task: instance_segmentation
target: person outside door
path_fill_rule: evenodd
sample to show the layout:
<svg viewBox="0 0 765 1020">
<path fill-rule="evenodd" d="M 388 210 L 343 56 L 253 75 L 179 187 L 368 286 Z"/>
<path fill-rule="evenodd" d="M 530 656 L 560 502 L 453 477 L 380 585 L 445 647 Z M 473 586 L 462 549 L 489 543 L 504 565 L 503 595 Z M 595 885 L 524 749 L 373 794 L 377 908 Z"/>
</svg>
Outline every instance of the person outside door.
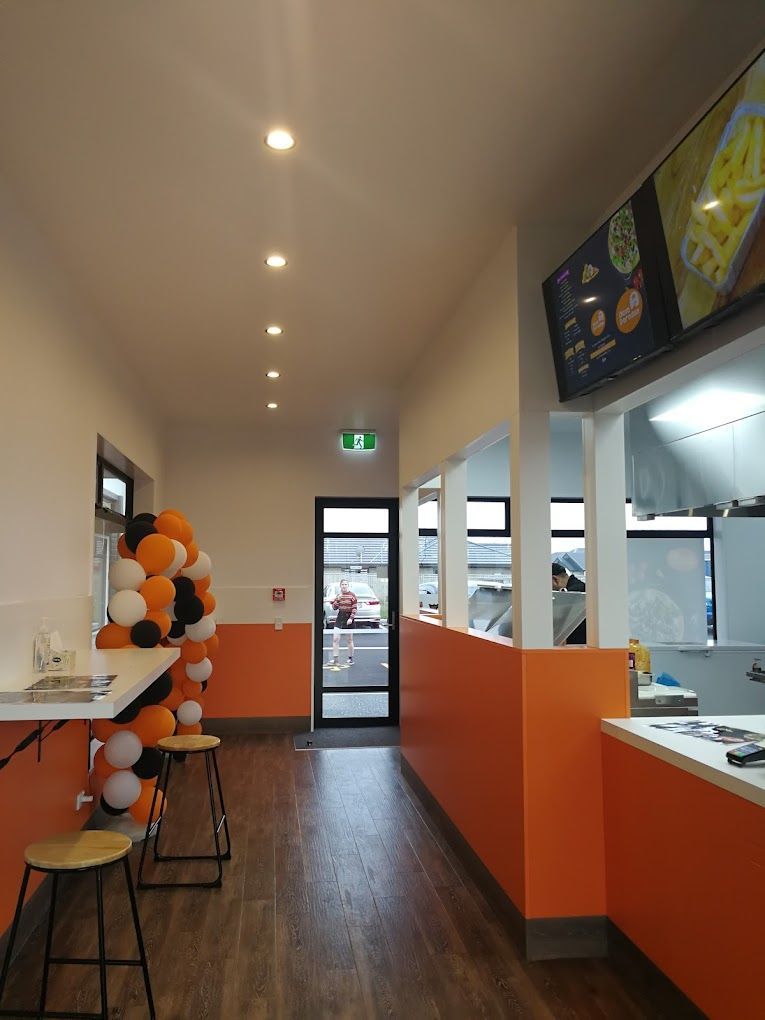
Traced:
<svg viewBox="0 0 765 1020">
<path fill-rule="evenodd" d="M 357 597 L 350 589 L 350 585 L 348 579 L 342 579 L 340 583 L 340 592 L 331 604 L 333 609 L 338 611 L 334 626 L 332 644 L 332 656 L 329 665 L 338 665 L 339 648 L 341 635 L 344 631 L 347 635 L 348 659 L 348 665 L 353 665 L 354 647 L 352 629 L 354 624 L 357 608 Z"/>
<path fill-rule="evenodd" d="M 552 565 L 552 589 L 560 591 L 585 592 L 586 588 L 584 583 L 574 575 L 568 572 L 560 562 L 556 561 Z M 567 639 L 566 644 L 575 645 L 586 645 L 586 621 L 579 625 Z"/>
</svg>

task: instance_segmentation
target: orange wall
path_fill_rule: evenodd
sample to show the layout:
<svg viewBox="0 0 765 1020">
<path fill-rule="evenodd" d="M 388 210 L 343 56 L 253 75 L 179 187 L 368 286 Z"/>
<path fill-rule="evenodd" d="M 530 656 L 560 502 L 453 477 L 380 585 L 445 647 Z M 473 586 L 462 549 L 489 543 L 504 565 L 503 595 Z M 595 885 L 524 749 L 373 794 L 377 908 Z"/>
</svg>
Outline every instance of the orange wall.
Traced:
<svg viewBox="0 0 765 1020">
<path fill-rule="evenodd" d="M 287 717 L 311 715 L 312 627 L 307 624 L 285 624 L 282 631 L 276 631 L 272 624 L 219 624 L 217 630 L 220 641 L 219 650 L 213 662 L 214 670 L 206 692 L 204 714 L 210 718 Z"/>
<path fill-rule="evenodd" d="M 24 865 L 23 854 L 25 846 L 37 839 L 56 833 L 77 830 L 85 824 L 89 815 L 87 806 L 76 814 L 73 803 L 78 791 L 88 788 L 87 755 L 88 751 L 87 728 L 83 722 L 72 721 L 45 741 L 42 748 L 42 760 L 38 764 L 36 745 L 31 745 L 14 757 L 0 773 L 0 816 L 3 820 L 3 833 L 0 845 L 0 934 L 11 924 Z M 30 722 L 18 723 L 0 723 L 0 757 L 5 757 L 37 724 Z M 40 883 L 42 876 L 34 873 L 30 882 L 30 894 Z"/>
<path fill-rule="evenodd" d="M 527 650 L 427 622 L 403 618 L 401 648 L 401 743 L 404 756 L 521 912 L 528 918 L 605 915 L 606 899 L 600 718 L 628 715 L 627 651 L 594 649 Z"/>
<path fill-rule="evenodd" d="M 765 911 L 765 810 L 605 734 L 602 738 L 604 755 L 608 913 L 613 922 L 713 1020 L 763 1015 L 762 950 L 757 927 Z"/>
<path fill-rule="evenodd" d="M 445 629 L 436 624 L 401 618 L 401 747 L 403 755 L 520 911 L 524 906 L 522 676 L 521 653 L 512 647 L 475 638 L 465 633 Z"/>
</svg>

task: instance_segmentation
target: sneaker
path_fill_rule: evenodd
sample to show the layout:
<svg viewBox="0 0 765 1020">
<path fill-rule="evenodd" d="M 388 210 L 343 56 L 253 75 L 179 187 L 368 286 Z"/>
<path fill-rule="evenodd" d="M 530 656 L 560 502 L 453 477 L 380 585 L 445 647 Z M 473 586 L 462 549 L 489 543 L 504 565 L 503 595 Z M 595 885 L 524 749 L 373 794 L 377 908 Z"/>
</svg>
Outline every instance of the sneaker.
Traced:
<svg viewBox="0 0 765 1020">
<path fill-rule="evenodd" d="M 338 665 L 338 659 L 336 658 L 330 658 L 330 659 L 327 664 L 327 665 L 331 666 L 335 666 Z"/>
<path fill-rule="evenodd" d="M 349 656 L 347 663 L 348 665 L 352 665 L 354 662 L 353 656 Z"/>
</svg>

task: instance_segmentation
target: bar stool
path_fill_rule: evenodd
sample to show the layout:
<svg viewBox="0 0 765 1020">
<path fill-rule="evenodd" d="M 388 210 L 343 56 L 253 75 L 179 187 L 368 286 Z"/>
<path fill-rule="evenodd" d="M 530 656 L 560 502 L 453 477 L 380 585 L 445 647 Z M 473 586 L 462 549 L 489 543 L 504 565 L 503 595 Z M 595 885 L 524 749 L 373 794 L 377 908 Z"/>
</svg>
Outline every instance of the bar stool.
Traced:
<svg viewBox="0 0 765 1020">
<path fill-rule="evenodd" d="M 178 888 L 216 888 L 222 885 L 222 861 L 231 859 L 231 843 L 220 776 L 215 752 L 220 745 L 220 738 L 209 735 L 179 735 L 161 739 L 156 746 L 163 755 L 163 759 L 148 821 L 139 865 L 137 885 L 139 889 Z M 159 842 L 163 819 L 162 813 L 157 821 L 153 822 L 157 797 L 161 787 L 167 795 L 172 761 L 177 754 L 187 755 L 204 754 L 210 802 L 212 828 L 215 845 L 215 854 L 168 855 L 160 853 Z M 143 880 L 143 871 L 151 830 L 154 824 L 153 858 L 155 862 L 180 861 L 216 861 L 218 867 L 216 879 L 205 882 L 147 882 Z M 213 783 L 213 771 L 215 776 L 221 817 L 217 818 Z M 221 852 L 219 836 L 221 827 L 225 828 L 226 850 Z"/>
<path fill-rule="evenodd" d="M 144 945 L 128 857 L 132 844 L 130 838 L 120 833 L 98 830 L 90 830 L 57 835 L 28 846 L 25 851 L 25 868 L 0 978 L 0 1003 L 3 997 L 31 870 L 53 875 L 45 948 L 43 972 L 38 1010 L 0 1009 L 0 1016 L 50 1018 L 56 1017 L 81 1018 L 87 1020 L 108 1020 L 107 966 L 138 966 L 142 969 L 149 1013 L 152 1020 L 156 1017 Z M 51 955 L 59 875 L 80 872 L 95 871 L 98 921 L 98 958 L 61 957 Z M 120 860 L 123 864 L 140 959 L 112 959 L 106 957 L 102 870 Z M 100 968 L 100 1013 L 49 1011 L 45 1010 L 50 964 L 94 965 Z"/>
</svg>

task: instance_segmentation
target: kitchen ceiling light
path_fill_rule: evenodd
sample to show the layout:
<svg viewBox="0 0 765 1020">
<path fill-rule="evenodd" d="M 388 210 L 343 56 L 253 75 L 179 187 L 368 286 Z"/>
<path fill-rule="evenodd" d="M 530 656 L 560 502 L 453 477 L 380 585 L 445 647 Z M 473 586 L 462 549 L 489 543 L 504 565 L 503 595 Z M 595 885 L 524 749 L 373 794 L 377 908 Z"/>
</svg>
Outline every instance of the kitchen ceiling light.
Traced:
<svg viewBox="0 0 765 1020">
<path fill-rule="evenodd" d="M 295 138 L 290 132 L 284 129 L 278 128 L 269 131 L 265 138 L 265 143 L 269 148 L 279 151 L 286 151 L 295 147 Z"/>
<path fill-rule="evenodd" d="M 275 402 L 270 402 L 266 405 L 269 410 L 274 410 L 278 408 L 278 404 Z"/>
<path fill-rule="evenodd" d="M 265 260 L 265 264 L 271 268 L 284 268 L 287 264 L 287 259 L 281 254 L 274 253 L 268 256 Z"/>
<path fill-rule="evenodd" d="M 280 372 L 276 370 L 269 370 L 266 374 L 267 378 L 274 380 L 280 378 Z"/>
<path fill-rule="evenodd" d="M 765 409 L 765 395 L 756 393 L 724 390 L 716 387 L 703 392 L 649 419 L 652 422 L 669 422 L 702 429 L 710 429 L 761 412 Z"/>
<path fill-rule="evenodd" d="M 282 335 L 283 331 L 281 326 L 274 324 L 268 325 L 265 330 L 265 333 L 271 336 L 278 336 Z"/>
</svg>

